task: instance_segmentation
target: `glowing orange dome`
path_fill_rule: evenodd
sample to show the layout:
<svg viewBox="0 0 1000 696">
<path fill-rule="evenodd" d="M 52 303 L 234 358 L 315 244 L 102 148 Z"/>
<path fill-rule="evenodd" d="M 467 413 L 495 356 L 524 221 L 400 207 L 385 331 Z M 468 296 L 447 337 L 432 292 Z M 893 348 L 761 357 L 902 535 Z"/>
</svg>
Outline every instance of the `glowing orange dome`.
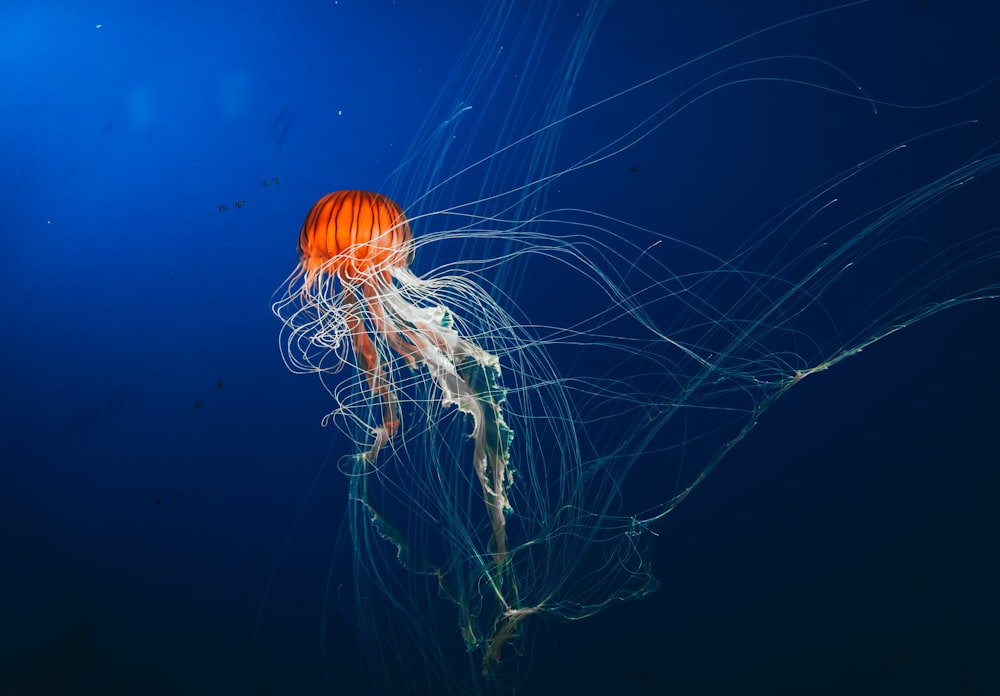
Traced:
<svg viewBox="0 0 1000 696">
<path fill-rule="evenodd" d="M 408 266 L 412 256 L 412 234 L 408 219 L 398 204 L 382 194 L 357 190 L 343 190 L 327 194 L 317 201 L 306 216 L 299 235 L 300 266 L 310 275 L 318 271 L 337 274 L 342 280 L 355 281 L 369 279 L 376 275 L 387 277 L 390 268 Z"/>
</svg>

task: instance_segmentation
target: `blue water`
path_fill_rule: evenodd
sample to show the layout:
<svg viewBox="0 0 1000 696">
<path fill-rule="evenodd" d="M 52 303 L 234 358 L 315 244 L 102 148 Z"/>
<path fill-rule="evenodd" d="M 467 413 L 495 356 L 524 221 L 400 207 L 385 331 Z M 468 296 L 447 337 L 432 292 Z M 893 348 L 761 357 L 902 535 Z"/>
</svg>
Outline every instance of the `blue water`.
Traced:
<svg viewBox="0 0 1000 696">
<path fill-rule="evenodd" d="M 0 6 L 0 154 L 3 319 L 0 463 L 0 694 L 343 694 L 359 692 L 365 668 L 348 600 L 353 577 L 341 527 L 347 487 L 335 461 L 348 448 L 335 429 L 320 427 L 331 401 L 315 378 L 288 374 L 280 355 L 270 296 L 294 266 L 300 221 L 317 197 L 340 188 L 382 189 L 413 143 L 456 109 L 460 88 L 446 81 L 483 9 L 475 2 L 181 3 L 163 7 L 107 2 L 13 2 Z M 661 526 L 651 558 L 659 591 L 582 622 L 534 622 L 519 669 L 520 693 L 990 693 L 997 689 L 1000 562 L 997 425 L 1000 414 L 1000 305 L 985 300 L 945 311 L 804 382 L 768 409 L 757 428 Z M 684 83 L 762 54 L 808 54 L 832 62 L 878 101 L 927 106 L 987 86 L 956 103 L 913 111 L 787 85 L 763 84 L 710 95 L 669 123 L 660 135 L 620 156 L 613 180 L 594 176 L 559 202 L 674 230 L 699 230 L 692 242 L 709 247 L 755 233 L 772 216 L 829 176 L 913 136 L 974 118 L 980 122 L 923 148 L 922 167 L 942 173 L 1000 140 L 1000 55 L 995 44 L 998 10 L 925 1 L 873 2 L 770 34 L 692 67 Z M 612 4 L 582 69 L 571 107 L 578 108 L 765 26 L 829 5 L 774 2 L 764 9 L 723 2 Z M 969 198 L 922 221 L 960 239 L 971 231 L 993 230 L 983 254 L 998 251 L 996 176 Z M 503 146 L 505 119 L 524 124 L 537 104 L 479 92 L 483 120 L 468 131 L 470 159 Z M 588 153 L 616 131 L 615 109 L 567 133 L 561 147 Z M 622 119 L 655 109 L 655 100 L 621 98 Z M 875 202 L 900 191 L 892 181 L 868 179 Z M 996 263 L 971 278 L 981 286 L 998 283 Z M 550 38 L 556 46 L 572 24 L 562 18 Z M 909 176 L 906 163 L 888 169 L 897 182 Z M 399 654 L 421 660 L 416 646 L 398 645 Z M 546 75 L 556 70 L 550 55 L 537 63 Z M 526 61 L 525 47 L 502 58 Z M 826 83 L 819 68 L 804 76 Z"/>
</svg>

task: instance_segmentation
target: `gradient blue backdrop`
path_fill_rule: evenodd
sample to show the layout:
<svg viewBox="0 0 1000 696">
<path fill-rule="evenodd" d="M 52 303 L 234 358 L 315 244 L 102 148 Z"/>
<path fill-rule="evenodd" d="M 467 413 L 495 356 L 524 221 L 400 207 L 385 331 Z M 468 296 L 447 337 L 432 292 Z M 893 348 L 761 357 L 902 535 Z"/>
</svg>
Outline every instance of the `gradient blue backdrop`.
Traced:
<svg viewBox="0 0 1000 696">
<path fill-rule="evenodd" d="M 330 404 L 316 379 L 287 374 L 279 355 L 269 296 L 293 266 L 300 220 L 316 197 L 337 188 L 379 188 L 415 136 L 481 9 L 477 2 L 134 3 L 5 1 L 0 8 L 0 286 L 2 310 L 0 430 L 0 694 L 247 694 L 247 672 L 254 670 L 254 694 L 321 694 L 324 660 L 343 695 L 357 688 L 357 636 L 336 592 L 350 577 L 347 553 L 337 545 L 345 495 L 343 477 L 325 459 L 344 445 L 318 423 Z M 663 526 L 653 561 L 662 585 L 655 596 L 573 625 L 536 622 L 524 693 L 991 693 L 998 689 L 998 483 L 1000 308 L 981 303 L 939 315 L 808 381 L 779 401 L 756 430 Z M 766 90 L 767 109 L 753 110 L 721 99 L 678 121 L 671 151 L 636 151 L 623 159 L 621 181 L 679 191 L 669 202 L 672 223 L 714 215 L 721 235 L 756 226 L 841 165 L 820 159 L 830 148 L 765 155 L 754 145 L 794 126 L 800 91 Z M 857 76 L 868 92 L 894 101 L 928 104 L 1000 76 L 996 10 L 908 0 L 847 11 L 758 43 L 759 52 L 816 53 Z M 575 104 L 597 99 L 610 88 L 822 3 L 663 2 L 614 5 L 587 61 Z M 857 132 L 811 123 L 813 137 L 842 143 L 861 159 L 911 134 L 888 109 Z M 999 91 L 991 87 L 954 111 L 1000 133 Z M 251 658 L 251 638 L 270 574 L 298 511 L 302 510 L 262 612 L 257 650 Z M 603 211 L 604 189 L 578 193 L 581 203 Z M 320 606 L 331 560 L 333 602 L 324 620 Z M 322 657 L 318 634 L 325 619 L 330 641 Z M 951 122 L 948 110 L 930 115 L 927 124 Z M 658 217 L 658 199 L 638 216 Z M 957 233 L 977 220 L 951 220 Z"/>
</svg>

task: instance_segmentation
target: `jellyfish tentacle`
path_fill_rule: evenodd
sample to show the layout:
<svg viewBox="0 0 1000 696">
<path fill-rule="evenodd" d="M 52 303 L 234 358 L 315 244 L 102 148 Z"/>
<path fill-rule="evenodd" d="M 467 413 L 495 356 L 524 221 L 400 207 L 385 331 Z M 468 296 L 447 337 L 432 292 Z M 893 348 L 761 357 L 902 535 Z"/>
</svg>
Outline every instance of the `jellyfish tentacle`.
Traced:
<svg viewBox="0 0 1000 696">
<path fill-rule="evenodd" d="M 396 397 L 387 376 L 386 367 L 382 365 L 376 345 L 366 329 L 357 294 L 351 289 L 345 288 L 344 293 L 347 298 L 344 305 L 346 320 L 359 370 L 365 375 L 372 395 L 382 404 L 382 423 L 374 429 L 375 440 L 365 456 L 371 463 L 376 459 L 381 448 L 387 443 L 399 426 L 400 422 Z"/>
<path fill-rule="evenodd" d="M 379 336 L 383 336 L 390 348 L 403 357 L 410 368 L 414 367 L 419 352 L 415 347 L 415 337 L 407 333 L 398 326 L 398 322 L 393 316 L 387 316 L 387 308 L 384 303 L 390 302 L 394 289 L 390 282 L 382 286 L 381 290 L 370 283 L 365 283 L 362 288 L 373 324 Z"/>
<path fill-rule="evenodd" d="M 444 405 L 453 405 L 472 418 L 473 466 L 481 487 L 491 526 L 491 550 L 495 564 L 502 566 L 507 559 L 506 513 L 510 508 L 507 490 L 513 479 L 509 465 L 509 447 L 514 435 L 502 418 L 502 404 L 505 394 L 500 384 L 500 369 L 497 357 L 459 336 L 453 325 L 452 313 L 444 306 L 424 308 L 409 305 L 396 295 L 387 301 L 388 311 L 398 318 L 396 323 L 415 327 L 411 332 L 401 328 L 386 333 L 390 335 L 403 331 L 438 388 Z"/>
</svg>

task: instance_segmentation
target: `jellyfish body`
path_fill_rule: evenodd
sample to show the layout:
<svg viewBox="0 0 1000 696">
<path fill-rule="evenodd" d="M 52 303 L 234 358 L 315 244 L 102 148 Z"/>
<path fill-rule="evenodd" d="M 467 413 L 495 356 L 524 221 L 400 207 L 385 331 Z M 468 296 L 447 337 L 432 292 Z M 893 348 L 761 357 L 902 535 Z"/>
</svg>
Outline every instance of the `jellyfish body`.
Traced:
<svg viewBox="0 0 1000 696">
<path fill-rule="evenodd" d="M 413 304 L 405 294 L 422 282 L 408 269 L 413 256 L 413 238 L 409 221 L 399 205 L 382 194 L 351 190 L 325 194 L 310 210 L 299 233 L 299 262 L 274 310 L 287 327 L 285 357 L 293 372 L 337 372 L 348 357 L 342 347 L 349 342 L 357 369 L 366 379 L 371 408 L 379 413 L 369 426 L 371 440 L 360 455 L 367 465 L 374 465 L 381 451 L 402 425 L 396 377 L 402 370 L 424 370 L 438 389 L 442 405 L 453 406 L 472 419 L 472 461 L 490 520 L 490 552 L 499 567 L 506 558 L 505 514 L 509 506 L 506 490 L 513 480 L 508 464 L 512 432 L 504 422 L 502 412 L 503 395 L 498 358 L 458 335 L 448 307 Z M 380 513 L 361 487 L 359 498 L 378 524 Z M 398 537 L 382 535 L 400 546 Z M 392 524 L 382 519 L 382 530 Z"/>
<path fill-rule="evenodd" d="M 454 135 L 468 111 L 466 93 L 435 120 L 385 186 L 407 211 L 382 194 L 343 190 L 321 198 L 300 228 L 298 264 L 272 307 L 283 323 L 282 354 L 291 371 L 318 374 L 337 406 L 328 418 L 355 440 L 355 456 L 348 458 L 349 523 L 356 559 L 355 609 L 380 692 L 397 665 L 413 692 L 481 693 L 518 679 L 516 661 L 506 659 L 533 614 L 575 621 L 656 591 L 651 558 L 658 526 L 753 428 L 770 405 L 805 376 L 823 371 L 904 327 L 954 305 L 996 296 L 997 228 L 956 243 L 945 227 L 939 243 L 927 244 L 897 233 L 925 211 L 1000 169 L 996 140 L 954 169 L 931 164 L 918 186 L 907 177 L 891 189 L 893 159 L 951 131 L 942 128 L 854 161 L 753 231 L 699 244 L 697 220 L 687 232 L 659 206 L 665 179 L 638 177 L 613 194 L 633 204 L 623 218 L 586 208 L 594 202 L 563 197 L 597 182 L 621 182 L 621 152 L 670 152 L 675 116 L 706 100 L 752 84 L 794 84 L 853 99 L 856 92 L 825 76 L 829 63 L 806 56 L 736 57 L 729 66 L 671 83 L 721 48 L 571 112 L 568 93 L 607 3 L 596 0 L 566 50 L 574 70 L 537 70 L 556 77 L 548 111 L 516 110 L 483 158 L 454 144 L 471 140 L 479 125 L 467 124 L 461 140 Z M 447 648 L 452 628 L 434 619 L 439 598 L 458 607 L 458 627 L 475 669 L 468 684 L 459 679 Z M 598 140 L 568 141 L 566 158 L 555 160 L 564 126 L 591 133 L 590 121 L 615 125 Z M 752 33 L 723 47 L 734 50 L 753 38 L 807 21 L 808 15 Z M 491 58 L 503 48 L 499 30 L 469 54 Z M 419 652 L 424 681 L 414 676 L 402 644 Z M 487 26 L 503 27 L 509 4 L 497 2 Z M 882 204 L 857 195 L 877 175 Z M 993 274 L 987 282 L 958 283 L 971 268 Z M 499 75 L 486 71 L 475 85 L 506 84 Z M 540 44 L 552 18 L 537 18 Z M 512 62 L 489 60 L 487 70 L 505 70 Z M 632 100 L 645 96 L 652 104 L 633 111 Z M 349 367 L 333 387 L 325 379 Z M 519 466 L 513 489 L 511 459 Z M 416 255 L 423 272 L 410 271 Z"/>
</svg>

